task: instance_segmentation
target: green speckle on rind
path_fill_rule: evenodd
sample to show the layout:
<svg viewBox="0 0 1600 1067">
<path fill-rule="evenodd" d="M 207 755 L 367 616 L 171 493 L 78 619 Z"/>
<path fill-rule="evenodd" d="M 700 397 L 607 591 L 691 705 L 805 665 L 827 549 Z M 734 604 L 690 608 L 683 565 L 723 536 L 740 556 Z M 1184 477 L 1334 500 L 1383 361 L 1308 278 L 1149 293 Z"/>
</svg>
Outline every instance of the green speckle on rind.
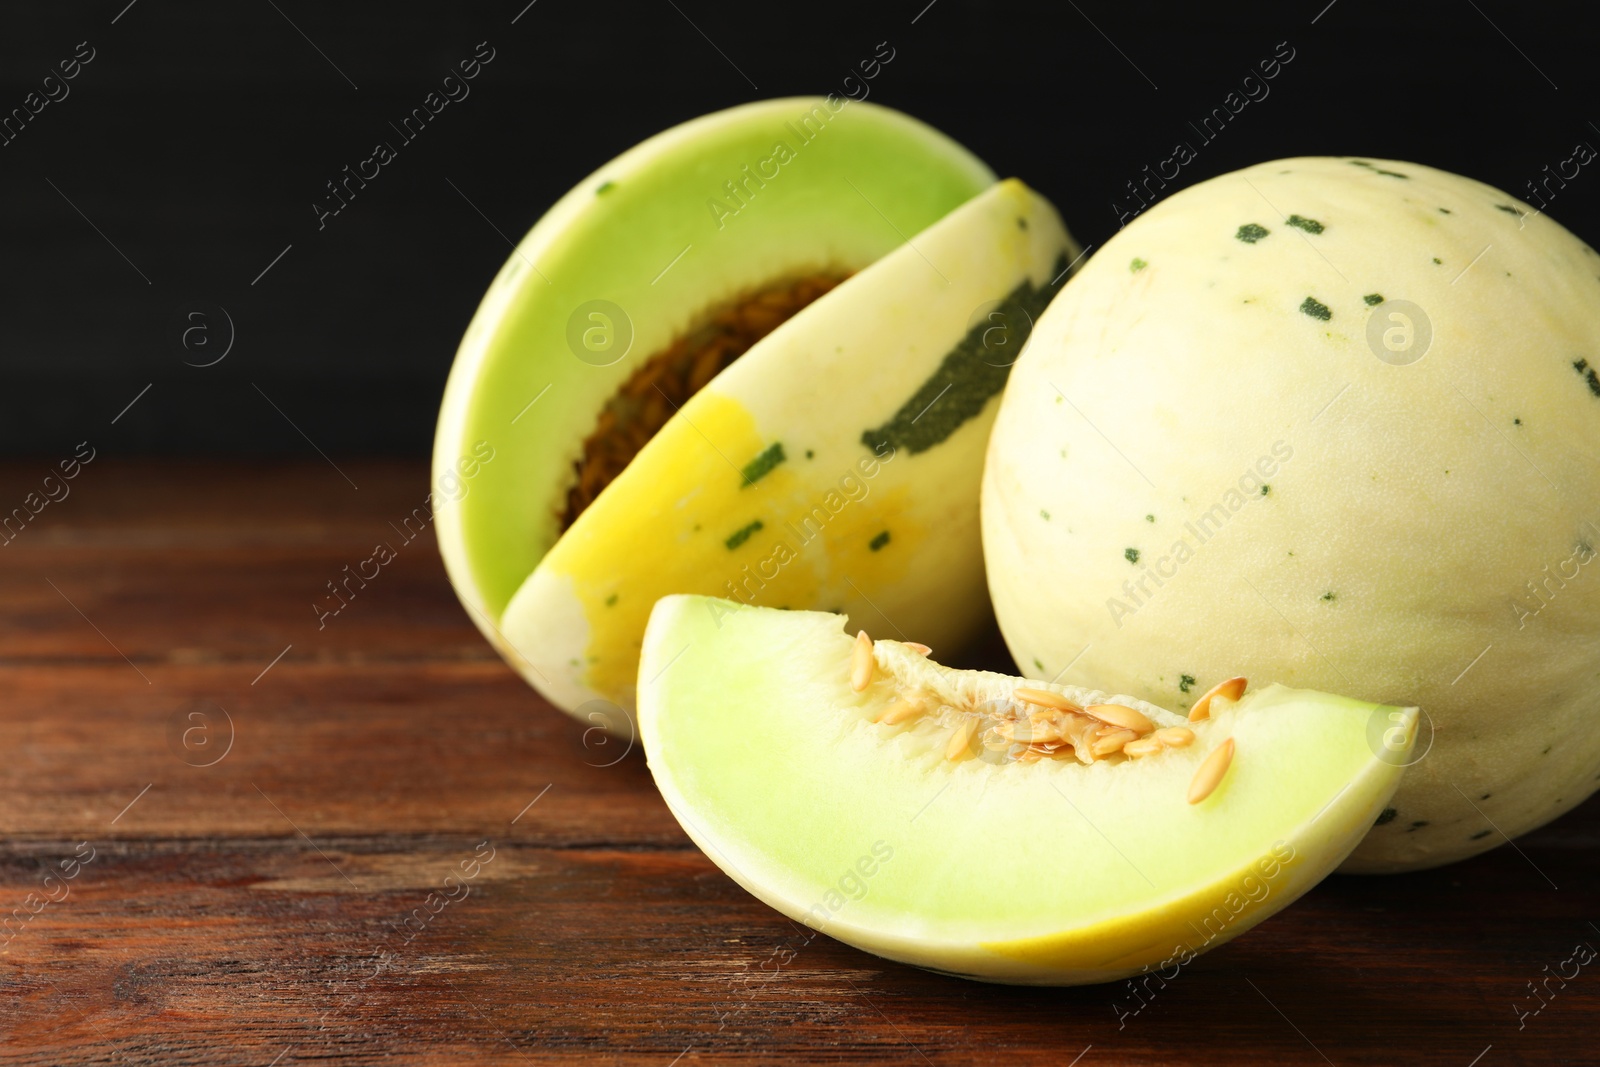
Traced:
<svg viewBox="0 0 1600 1067">
<path fill-rule="evenodd" d="M 1130 547 L 1125 549 L 1124 553 L 1124 557 L 1130 564 L 1137 564 L 1141 554 L 1137 548 Z"/>
<path fill-rule="evenodd" d="M 1586 359 L 1580 359 L 1573 362 L 1573 367 L 1586 382 L 1590 390 L 1595 396 L 1600 397 L 1600 375 L 1591 367 Z"/>
<path fill-rule="evenodd" d="M 1362 298 L 1365 304 L 1370 307 L 1383 303 L 1385 298 L 1380 293 L 1372 293 L 1366 295 Z"/>
<path fill-rule="evenodd" d="M 879 550 L 889 543 L 891 536 L 889 530 L 883 530 L 872 538 L 869 543 L 869 549 L 875 552 Z"/>
<path fill-rule="evenodd" d="M 1295 227 L 1312 234 L 1321 234 L 1325 228 L 1319 221 L 1301 216 L 1297 214 L 1291 214 L 1286 221 L 1287 225 Z"/>
<path fill-rule="evenodd" d="M 888 422 L 863 432 L 860 440 L 872 451 L 882 455 L 884 445 L 906 449 L 913 455 L 935 447 L 984 409 L 986 403 L 1003 390 L 1012 362 L 989 361 L 985 337 L 996 314 L 1008 325 L 1017 351 L 1025 344 L 1033 325 L 1056 294 L 1070 264 L 1064 254 L 1058 258 L 1051 281 L 1038 287 L 1026 279 L 1003 299 L 986 321 L 973 327 Z"/>
<path fill-rule="evenodd" d="M 1044 664 L 1043 664 L 1038 657 L 1034 657 L 1032 661 L 1035 667 L 1041 672 L 1045 670 Z"/>
<path fill-rule="evenodd" d="M 1332 316 L 1330 308 L 1313 297 L 1307 296 L 1298 309 L 1302 312 L 1311 317 L 1324 321 L 1330 320 Z"/>
<path fill-rule="evenodd" d="M 747 487 L 763 477 L 786 459 L 785 451 L 781 442 L 775 442 L 745 465 L 742 470 L 743 482 L 741 487 Z"/>
<path fill-rule="evenodd" d="M 764 523 L 760 520 L 755 520 L 728 537 L 725 541 L 725 545 L 730 551 L 735 550 L 745 543 L 753 534 L 764 528 Z"/>
<path fill-rule="evenodd" d="M 1194 676 L 1186 674 L 1180 674 L 1179 690 L 1183 693 L 1188 693 L 1197 680 Z"/>
<path fill-rule="evenodd" d="M 1240 226 L 1235 235 L 1236 239 L 1242 242 L 1252 244 L 1269 235 L 1270 231 L 1257 223 L 1248 223 Z"/>
<path fill-rule="evenodd" d="M 604 602 L 606 607 L 614 606 L 618 600 L 618 594 L 614 593 L 608 596 Z"/>
<path fill-rule="evenodd" d="M 595 190 L 596 196 L 604 195 L 613 190 L 616 186 L 615 182 L 608 180 L 601 183 Z"/>
<path fill-rule="evenodd" d="M 1141 258 L 1136 257 L 1131 260 L 1129 268 L 1131 272 L 1136 273 L 1148 266 L 1148 262 Z"/>
<path fill-rule="evenodd" d="M 1407 180 L 1409 176 L 1403 173 L 1378 168 L 1368 162 L 1361 160 L 1349 160 L 1354 165 L 1366 168 L 1378 175 L 1388 176 Z"/>
</svg>

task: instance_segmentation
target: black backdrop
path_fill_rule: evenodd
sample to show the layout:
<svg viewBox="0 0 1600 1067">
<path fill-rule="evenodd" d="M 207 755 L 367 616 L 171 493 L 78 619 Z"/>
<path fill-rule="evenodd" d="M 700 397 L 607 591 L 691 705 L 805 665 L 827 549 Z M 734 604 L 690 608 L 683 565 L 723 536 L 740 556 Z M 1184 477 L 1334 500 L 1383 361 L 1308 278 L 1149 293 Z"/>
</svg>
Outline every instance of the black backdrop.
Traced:
<svg viewBox="0 0 1600 1067">
<path fill-rule="evenodd" d="M 1115 231 L 1126 184 L 1187 140 L 1199 151 L 1166 192 L 1255 161 L 1296 154 L 1358 154 L 1415 160 L 1472 175 L 1526 198 L 1525 183 L 1570 158 L 1578 141 L 1600 147 L 1594 32 L 1558 7 L 1478 0 L 1403 5 L 1376 0 L 1299 0 L 1258 9 L 1212 3 L 899 1 L 887 4 L 771 5 L 748 0 L 521 0 L 315 4 L 304 0 L 94 0 L 83 4 L 7 5 L 0 14 L 0 115 L 40 107 L 0 137 L 0 453 L 57 457 L 87 437 L 110 453 L 312 454 L 307 436 L 332 454 L 425 453 L 452 351 L 483 290 L 516 240 L 555 198 L 605 160 L 669 124 L 753 98 L 839 90 L 852 65 L 887 40 L 896 57 L 871 84 L 871 99 L 917 114 L 1053 198 L 1081 242 L 1098 244 Z M 465 99 L 451 105 L 323 230 L 312 207 L 346 164 L 352 165 L 481 41 L 495 52 Z M 1187 124 L 1218 106 L 1282 41 L 1295 56 L 1213 141 L 1202 145 Z M 1549 213 L 1593 244 L 1600 236 L 1600 160 L 1585 166 L 1549 204 Z M 232 319 L 233 350 L 211 367 L 229 331 L 220 308 Z"/>
</svg>

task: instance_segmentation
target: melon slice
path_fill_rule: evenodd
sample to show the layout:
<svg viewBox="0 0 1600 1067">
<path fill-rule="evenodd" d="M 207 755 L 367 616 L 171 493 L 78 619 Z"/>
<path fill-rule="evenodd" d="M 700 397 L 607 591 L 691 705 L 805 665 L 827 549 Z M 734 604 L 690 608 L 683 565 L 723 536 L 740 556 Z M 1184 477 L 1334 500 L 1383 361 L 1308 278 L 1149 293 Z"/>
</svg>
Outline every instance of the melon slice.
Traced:
<svg viewBox="0 0 1600 1067">
<path fill-rule="evenodd" d="M 669 807 L 691 838 L 733 879 L 783 914 L 855 947 L 910 964 L 989 981 L 1032 984 L 1086 984 L 1179 965 L 1243 932 L 1297 898 L 1339 864 L 1370 828 L 1395 788 L 1414 739 L 1417 712 L 1276 686 L 1208 701 L 1209 716 L 1196 722 L 1132 698 L 938 665 L 910 643 L 849 637 L 838 614 L 747 607 L 711 597 L 670 596 L 658 603 L 647 630 L 639 683 L 639 722 L 650 769 Z M 1059 740 L 1082 716 L 1052 706 L 1084 708 L 1097 722 L 1130 724 L 1135 755 L 1076 756 L 1076 746 Z"/>
<path fill-rule="evenodd" d="M 666 593 L 713 593 L 771 605 L 929 615 L 939 606 L 936 641 L 958 644 L 989 618 L 976 508 L 986 439 L 1010 363 L 1077 252 L 1052 206 L 1017 181 L 1002 181 L 950 139 L 901 114 L 869 104 L 794 98 L 748 105 L 697 120 L 653 138 L 608 164 L 550 210 L 507 263 L 463 339 L 441 409 L 434 454 L 438 538 L 453 585 L 487 638 L 551 702 L 620 733 L 628 731 L 640 645 L 651 605 Z M 734 362 L 722 365 L 728 322 L 740 324 L 735 347 L 770 329 Z"/>
</svg>

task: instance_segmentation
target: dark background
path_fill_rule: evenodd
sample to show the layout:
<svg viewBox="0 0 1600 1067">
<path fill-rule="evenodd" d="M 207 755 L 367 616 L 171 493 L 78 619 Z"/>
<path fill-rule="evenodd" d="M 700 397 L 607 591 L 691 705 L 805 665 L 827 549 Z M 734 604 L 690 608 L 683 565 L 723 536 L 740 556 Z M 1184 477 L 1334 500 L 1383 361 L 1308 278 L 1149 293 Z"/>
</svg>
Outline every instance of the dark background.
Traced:
<svg viewBox="0 0 1600 1067">
<path fill-rule="evenodd" d="M 758 98 L 837 90 L 855 62 L 887 40 L 897 55 L 872 84 L 872 100 L 909 111 L 963 141 L 1000 173 L 1018 175 L 1052 198 L 1081 242 L 1101 244 L 1119 225 L 1111 201 L 1182 138 L 1199 150 L 1167 192 L 1253 162 L 1296 154 L 1356 154 L 1413 160 L 1468 174 L 1525 198 L 1525 182 L 1570 156 L 1578 140 L 1600 146 L 1593 36 L 1560 7 L 1481 0 L 1399 5 L 1372 0 L 1296 0 L 1267 10 L 1215 4 L 906 2 L 775 6 L 707 0 L 335 3 L 298 0 L 98 0 L 85 4 L 9 5 L 0 16 L 0 117 L 87 40 L 96 57 L 1 153 L 0 453 L 59 458 L 86 437 L 107 453 L 314 455 L 308 438 L 333 456 L 427 453 L 441 389 L 459 336 L 509 247 L 558 196 L 603 162 L 653 133 L 702 113 Z M 353 165 L 483 40 L 497 52 L 464 101 L 451 104 L 321 232 L 311 206 L 345 164 Z M 1202 146 L 1189 128 L 1287 39 L 1296 57 L 1214 142 Z M 1600 242 L 1600 163 L 1593 163 L 1550 203 L 1549 213 L 1591 243 Z M 220 364 L 181 346 L 186 312 L 202 310 L 225 342 L 220 306 L 234 321 L 235 346 Z"/>
</svg>

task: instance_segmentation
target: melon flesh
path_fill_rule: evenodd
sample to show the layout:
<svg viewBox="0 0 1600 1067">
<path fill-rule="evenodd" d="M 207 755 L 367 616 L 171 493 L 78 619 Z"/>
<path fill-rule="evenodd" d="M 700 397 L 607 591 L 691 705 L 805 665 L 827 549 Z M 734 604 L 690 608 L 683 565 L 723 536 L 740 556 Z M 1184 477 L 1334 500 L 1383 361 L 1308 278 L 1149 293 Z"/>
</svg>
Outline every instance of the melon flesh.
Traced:
<svg viewBox="0 0 1600 1067">
<path fill-rule="evenodd" d="M 718 866 L 756 896 L 791 918 L 858 948 L 910 964 L 999 983 L 1086 984 L 1179 965 L 1241 933 L 1291 902 L 1337 866 L 1370 827 L 1394 790 L 1414 736 L 1416 712 L 1274 686 L 1216 706 L 1191 745 L 1138 759 L 1014 761 L 1003 750 L 978 748 L 953 761 L 945 756 L 952 715 L 926 714 L 893 726 L 874 721 L 912 680 L 958 707 L 1008 698 L 1022 680 L 998 674 L 944 668 L 897 641 L 875 642 L 873 682 L 859 693 L 848 684 L 854 643 L 840 615 L 748 607 L 704 596 L 670 596 L 658 603 L 646 634 L 639 685 L 640 732 L 656 784 L 683 828 Z M 1236 754 L 1221 784 L 1203 802 L 1185 802 L 1201 761 L 1230 737 Z M 1183 717 L 1133 699 L 1065 686 L 1047 687 L 1080 704 L 1115 702 L 1137 708 L 1159 726 L 1183 724 Z"/>
</svg>

